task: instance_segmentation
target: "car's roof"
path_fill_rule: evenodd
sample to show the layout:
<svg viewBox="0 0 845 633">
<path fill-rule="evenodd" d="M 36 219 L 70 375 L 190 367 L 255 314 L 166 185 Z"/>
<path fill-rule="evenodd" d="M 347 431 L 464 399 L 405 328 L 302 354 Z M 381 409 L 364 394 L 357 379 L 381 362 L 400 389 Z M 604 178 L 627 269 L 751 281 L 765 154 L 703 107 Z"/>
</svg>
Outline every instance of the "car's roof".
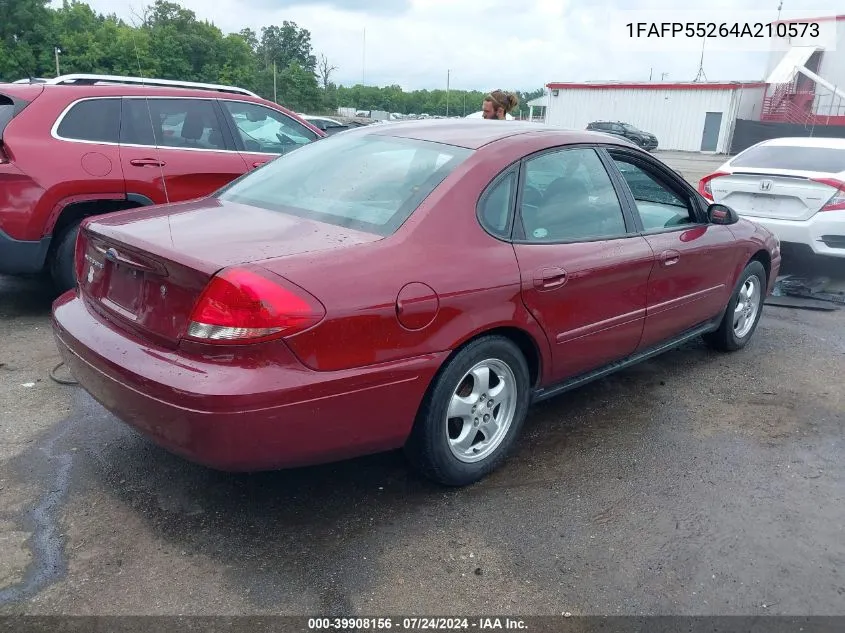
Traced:
<svg viewBox="0 0 845 633">
<path fill-rule="evenodd" d="M 776 146 L 807 147 L 814 147 L 838 149 L 845 149 L 845 138 L 831 138 L 809 137 L 784 137 L 782 138 L 770 139 L 761 143 L 761 145 Z"/>
<path fill-rule="evenodd" d="M 264 101 L 259 98 L 244 94 L 230 91 L 190 88 L 178 86 L 160 86 L 133 84 L 121 84 L 117 83 L 90 85 L 64 85 L 42 84 L 33 84 L 46 90 L 64 93 L 73 98 L 80 98 L 94 96 L 141 96 L 192 97 L 245 100 L 250 101 Z"/>
<path fill-rule="evenodd" d="M 552 127 L 542 123 L 534 123 L 519 121 L 495 121 L 471 119 L 419 120 L 392 122 L 388 125 L 368 126 L 353 131 L 356 133 L 373 134 L 436 142 L 463 147 L 474 150 L 496 141 L 525 134 L 540 132 L 555 135 L 557 142 L 564 144 L 568 142 L 577 143 L 594 141 L 604 143 L 625 144 L 611 139 L 606 134 Z"/>
</svg>

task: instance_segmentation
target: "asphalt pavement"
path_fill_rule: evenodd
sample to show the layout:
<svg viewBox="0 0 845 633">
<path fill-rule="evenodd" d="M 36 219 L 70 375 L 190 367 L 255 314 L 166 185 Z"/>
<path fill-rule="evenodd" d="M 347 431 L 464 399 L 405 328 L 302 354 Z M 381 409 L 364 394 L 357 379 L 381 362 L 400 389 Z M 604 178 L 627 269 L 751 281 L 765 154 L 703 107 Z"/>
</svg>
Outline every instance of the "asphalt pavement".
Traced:
<svg viewBox="0 0 845 633">
<path fill-rule="evenodd" d="M 504 468 L 476 486 L 451 491 L 428 483 L 411 473 L 397 452 L 319 467 L 250 475 L 228 475 L 195 466 L 164 452 L 117 421 L 77 386 L 55 383 L 48 375 L 59 360 L 48 324 L 52 292 L 43 280 L 0 278 L 0 613 L 101 615 L 158 614 L 570 614 L 845 614 L 845 473 L 843 427 L 845 420 L 845 311 L 825 312 L 767 306 L 753 341 L 739 353 L 718 354 L 697 342 L 533 408 L 517 450 Z"/>
</svg>

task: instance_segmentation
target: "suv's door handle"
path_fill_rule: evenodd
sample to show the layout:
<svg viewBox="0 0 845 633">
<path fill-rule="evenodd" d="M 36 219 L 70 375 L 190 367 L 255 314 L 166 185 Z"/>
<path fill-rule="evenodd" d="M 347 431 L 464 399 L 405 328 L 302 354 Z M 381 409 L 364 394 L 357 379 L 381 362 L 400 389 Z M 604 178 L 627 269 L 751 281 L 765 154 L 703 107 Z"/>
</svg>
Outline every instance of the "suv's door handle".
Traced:
<svg viewBox="0 0 845 633">
<path fill-rule="evenodd" d="M 565 271 L 558 267 L 541 268 L 535 273 L 534 280 L 534 284 L 538 289 L 545 290 L 553 289 L 561 286 L 565 284 L 567 280 L 567 275 Z"/>
<path fill-rule="evenodd" d="M 660 258 L 661 265 L 666 267 L 674 265 L 678 263 L 680 258 L 680 253 L 675 250 L 666 250 L 661 253 Z"/>
<path fill-rule="evenodd" d="M 161 167 L 165 166 L 165 163 L 156 159 L 148 158 L 143 159 L 133 159 L 129 161 L 131 165 L 136 166 L 143 167 L 148 166 L 157 167 Z"/>
</svg>

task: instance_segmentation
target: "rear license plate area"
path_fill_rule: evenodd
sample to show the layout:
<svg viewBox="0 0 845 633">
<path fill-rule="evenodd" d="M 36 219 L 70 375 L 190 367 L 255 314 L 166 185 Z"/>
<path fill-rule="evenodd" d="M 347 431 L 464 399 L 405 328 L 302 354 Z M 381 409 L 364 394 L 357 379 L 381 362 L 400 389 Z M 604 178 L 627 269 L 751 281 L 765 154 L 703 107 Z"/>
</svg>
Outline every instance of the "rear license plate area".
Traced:
<svg viewBox="0 0 845 633">
<path fill-rule="evenodd" d="M 752 200 L 752 211 L 765 214 L 774 214 L 779 212 L 781 201 L 779 197 L 764 195 L 766 194 L 755 194 Z"/>
<path fill-rule="evenodd" d="M 137 317 L 138 309 L 140 304 L 143 285 L 143 273 L 133 268 L 110 263 L 108 286 L 104 299 L 119 311 L 134 319 Z"/>
</svg>

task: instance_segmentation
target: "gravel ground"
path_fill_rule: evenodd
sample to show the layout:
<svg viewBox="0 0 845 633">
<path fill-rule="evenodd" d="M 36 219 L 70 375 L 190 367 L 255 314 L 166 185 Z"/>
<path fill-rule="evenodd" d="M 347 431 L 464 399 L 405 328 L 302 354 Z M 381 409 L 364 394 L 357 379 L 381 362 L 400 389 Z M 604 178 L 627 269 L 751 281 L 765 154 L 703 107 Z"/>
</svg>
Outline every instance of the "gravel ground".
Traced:
<svg viewBox="0 0 845 633">
<path fill-rule="evenodd" d="M 517 452 L 502 470 L 475 487 L 447 491 L 415 478 L 396 452 L 317 468 L 252 475 L 227 475 L 193 466 L 158 449 L 116 421 L 78 387 L 55 384 L 47 374 L 59 361 L 49 328 L 50 290 L 40 280 L 0 278 L 0 613 L 57 614 L 483 614 L 845 614 L 845 464 L 842 459 L 845 415 L 845 312 L 815 312 L 767 306 L 753 343 L 737 354 L 719 355 L 696 343 L 543 404 L 532 411 Z"/>
</svg>

